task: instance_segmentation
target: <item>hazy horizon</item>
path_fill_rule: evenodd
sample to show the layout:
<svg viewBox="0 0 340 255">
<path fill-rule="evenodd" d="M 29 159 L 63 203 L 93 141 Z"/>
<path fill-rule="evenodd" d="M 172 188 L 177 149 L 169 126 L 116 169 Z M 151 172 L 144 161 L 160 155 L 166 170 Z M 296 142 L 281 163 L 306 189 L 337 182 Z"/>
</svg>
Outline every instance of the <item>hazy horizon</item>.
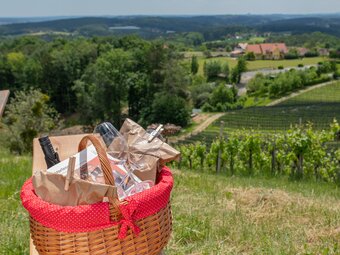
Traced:
<svg viewBox="0 0 340 255">
<path fill-rule="evenodd" d="M 69 18 L 93 17 L 108 17 L 141 16 L 154 16 L 175 17 L 182 17 L 189 16 L 187 17 L 198 16 L 221 16 L 225 15 L 230 16 L 228 15 L 241 16 L 245 15 L 254 16 L 267 16 L 276 15 L 297 16 L 311 16 L 316 15 L 314 16 L 333 15 L 340 15 L 340 12 L 330 12 L 328 13 L 307 13 L 309 14 L 301 13 L 268 13 L 264 14 L 248 13 L 244 13 L 234 14 L 230 13 L 216 14 L 166 14 L 136 14 L 114 15 L 109 15 L 111 14 L 105 15 L 106 14 L 100 15 L 60 15 L 38 16 L 0 16 L 0 18 L 64 18 L 62 17 Z"/>
<path fill-rule="evenodd" d="M 158 0 L 126 0 L 122 2 L 118 0 L 99 0 L 95 1 L 87 0 L 61 0 L 57 1 L 47 0 L 34 0 L 30 1 L 18 0 L 1 0 L 0 17 L 5 18 L 63 17 L 104 16 L 184 16 L 209 15 L 267 15 L 276 14 L 297 15 L 340 14 L 340 0 L 327 0 L 323 1 L 319 0 L 288 0 L 279 2 L 271 0 L 231 0 L 227 1 L 223 0 L 189 0 L 185 1 L 179 0 L 170 0 L 161 2 Z"/>
</svg>

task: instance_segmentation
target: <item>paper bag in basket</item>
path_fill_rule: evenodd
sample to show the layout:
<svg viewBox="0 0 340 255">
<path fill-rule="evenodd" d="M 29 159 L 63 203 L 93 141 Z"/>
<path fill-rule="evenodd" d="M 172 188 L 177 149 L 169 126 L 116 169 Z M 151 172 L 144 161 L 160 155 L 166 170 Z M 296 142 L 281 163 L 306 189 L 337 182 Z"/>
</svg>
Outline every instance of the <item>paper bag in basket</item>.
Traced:
<svg viewBox="0 0 340 255">
<path fill-rule="evenodd" d="M 128 158 L 130 162 L 138 166 L 134 173 L 142 180 L 150 180 L 155 181 L 157 174 L 158 169 L 166 163 L 179 158 L 180 152 L 173 148 L 169 145 L 158 138 L 154 138 L 151 142 L 147 142 L 150 136 L 141 126 L 130 119 L 126 119 L 121 128 L 120 132 L 124 137 L 127 142 L 128 146 Z"/>
</svg>

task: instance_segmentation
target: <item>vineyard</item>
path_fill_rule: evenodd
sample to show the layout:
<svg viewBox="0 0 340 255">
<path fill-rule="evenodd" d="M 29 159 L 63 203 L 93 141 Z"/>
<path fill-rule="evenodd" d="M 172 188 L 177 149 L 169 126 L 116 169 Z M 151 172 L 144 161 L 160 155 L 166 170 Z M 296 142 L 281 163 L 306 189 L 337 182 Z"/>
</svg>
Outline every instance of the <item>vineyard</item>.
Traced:
<svg viewBox="0 0 340 255">
<path fill-rule="evenodd" d="M 182 159 L 178 167 L 194 169 L 211 172 L 223 172 L 228 175 L 281 175 L 296 179 L 312 179 L 340 183 L 340 126 L 336 119 L 340 120 L 340 81 L 326 86 L 314 89 L 287 100 L 277 105 L 268 107 L 255 107 L 226 113 L 203 132 L 192 136 L 181 142 L 178 147 L 182 154 Z"/>
<path fill-rule="evenodd" d="M 229 132 L 242 129 L 249 130 L 253 130 L 260 133 L 278 133 L 289 130 L 293 126 L 297 124 L 304 125 L 308 123 L 312 123 L 314 129 L 319 130 L 329 129 L 330 124 L 334 118 L 340 120 L 340 81 L 332 84 L 309 91 L 287 100 L 277 105 L 268 107 L 254 107 L 228 112 L 222 117 L 216 121 L 203 132 L 193 135 L 181 143 L 190 143 L 198 141 L 203 141 L 209 144 L 219 135 L 222 120 L 224 122 L 223 126 L 224 136 L 227 136 Z"/>
<path fill-rule="evenodd" d="M 182 158 L 177 167 L 179 168 L 183 167 L 191 169 L 200 169 L 200 171 L 216 172 L 217 173 L 223 172 L 228 175 L 247 175 L 251 176 L 255 175 L 288 176 L 293 179 L 309 179 L 320 180 L 340 184 L 340 148 L 327 146 L 330 143 L 340 143 L 340 126 L 335 119 L 327 131 L 315 131 L 311 125 L 301 125 L 293 127 L 285 132 L 275 134 L 265 133 L 258 133 L 249 130 L 229 132 L 228 137 L 221 137 L 214 140 L 208 148 L 204 142 L 198 142 L 187 145 L 181 145 L 178 147 L 182 154 Z"/>
</svg>

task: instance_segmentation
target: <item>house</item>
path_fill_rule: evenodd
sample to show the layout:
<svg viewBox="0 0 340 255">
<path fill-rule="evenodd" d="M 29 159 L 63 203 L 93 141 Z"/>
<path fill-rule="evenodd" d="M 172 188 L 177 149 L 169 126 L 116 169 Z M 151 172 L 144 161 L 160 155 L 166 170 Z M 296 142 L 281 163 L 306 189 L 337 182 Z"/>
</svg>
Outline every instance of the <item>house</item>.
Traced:
<svg viewBox="0 0 340 255">
<path fill-rule="evenodd" d="M 232 57 L 236 58 L 241 56 L 244 55 L 245 52 L 247 47 L 248 43 L 239 43 L 234 49 L 231 53 L 230 51 L 230 57 Z"/>
<path fill-rule="evenodd" d="M 235 58 L 239 57 L 243 55 L 244 55 L 244 51 L 243 50 L 235 49 L 234 51 L 230 52 L 230 57 Z"/>
<path fill-rule="evenodd" d="M 309 51 L 309 49 L 300 47 L 298 48 L 296 48 L 297 53 L 299 57 L 304 57 Z"/>
<path fill-rule="evenodd" d="M 260 44 L 251 44 L 253 45 L 248 45 L 246 49 L 246 53 L 252 53 L 250 52 L 254 53 L 255 57 L 256 60 L 263 59 L 263 52 L 261 48 Z"/>
<path fill-rule="evenodd" d="M 320 56 L 329 56 L 330 53 L 328 49 L 324 48 L 320 48 L 319 50 L 318 48 L 318 52 Z"/>
<path fill-rule="evenodd" d="M 237 47 L 237 48 L 242 50 L 245 51 L 248 45 L 248 43 L 239 43 Z"/>
<path fill-rule="evenodd" d="M 264 43 L 260 44 L 251 44 L 247 45 L 245 53 L 249 53 L 251 52 L 255 54 L 255 59 L 263 59 L 274 60 L 283 59 L 286 53 L 288 53 L 288 49 L 286 45 L 283 43 Z"/>
</svg>

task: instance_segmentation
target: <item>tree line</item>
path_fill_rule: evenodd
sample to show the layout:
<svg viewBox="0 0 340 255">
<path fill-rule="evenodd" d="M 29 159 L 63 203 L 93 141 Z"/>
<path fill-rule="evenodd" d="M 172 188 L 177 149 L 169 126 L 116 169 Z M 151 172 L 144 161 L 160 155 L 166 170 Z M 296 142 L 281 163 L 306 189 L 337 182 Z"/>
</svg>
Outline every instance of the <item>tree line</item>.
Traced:
<svg viewBox="0 0 340 255">
<path fill-rule="evenodd" d="M 121 123 L 124 113 L 143 124 L 155 122 L 168 122 L 183 126 L 187 125 L 190 118 L 190 94 L 188 90 L 188 79 L 189 71 L 179 62 L 180 56 L 173 47 L 160 41 L 147 41 L 135 36 L 121 37 L 65 38 L 56 38 L 48 42 L 33 36 L 0 40 L 0 89 L 11 89 L 11 96 L 20 91 L 38 90 L 49 96 L 50 102 L 55 109 L 65 117 L 77 113 L 81 116 L 78 121 L 82 124 L 93 124 L 105 120 L 110 121 L 118 127 Z"/>
<path fill-rule="evenodd" d="M 333 78 L 328 74 L 337 72 L 336 62 L 332 61 L 333 62 L 322 62 L 318 64 L 318 67 L 312 67 L 308 69 L 304 70 L 297 70 L 293 69 L 287 72 L 281 73 L 275 76 L 271 75 L 263 75 L 262 73 L 258 73 L 253 79 L 251 79 L 247 85 L 247 94 L 255 96 L 268 96 L 272 98 L 284 95 L 305 87 L 312 85 L 317 84 L 331 80 Z"/>
</svg>

